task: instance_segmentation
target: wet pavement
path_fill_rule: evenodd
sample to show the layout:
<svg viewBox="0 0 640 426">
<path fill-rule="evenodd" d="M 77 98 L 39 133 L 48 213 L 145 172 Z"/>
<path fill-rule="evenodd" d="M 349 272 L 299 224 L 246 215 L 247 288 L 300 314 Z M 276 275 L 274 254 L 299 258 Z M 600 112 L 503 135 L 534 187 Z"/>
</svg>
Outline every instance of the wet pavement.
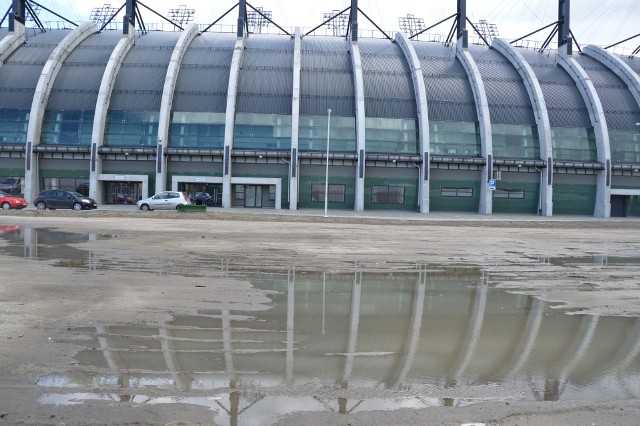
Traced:
<svg viewBox="0 0 640 426">
<path fill-rule="evenodd" d="M 208 268 L 211 273 L 202 292 L 216 292 L 216 280 L 230 277 L 245 280 L 270 296 L 268 311 L 204 308 L 192 314 L 174 313 L 162 324 L 104 322 L 76 325 L 54 339 L 78 349 L 73 363 L 64 370 L 38 376 L 37 383 L 44 389 L 40 404 L 70 405 L 102 401 L 123 401 L 150 405 L 175 403 L 200 405 L 216 413 L 215 424 L 270 424 L 286 413 L 307 411 L 340 413 L 438 406 L 461 406 L 489 401 L 531 400 L 536 401 L 640 399 L 640 318 L 567 315 L 557 306 L 525 295 L 511 293 L 490 285 L 491 268 L 427 264 L 414 265 L 401 272 L 367 272 L 354 265 L 349 271 L 307 271 L 283 264 L 281 268 L 250 271 L 221 259 L 180 258 L 183 270 Z M 108 239 L 132 238 L 136 235 L 71 233 L 26 227 L 5 227 L 0 234 L 0 256 L 16 256 L 72 268 L 79 273 L 116 270 L 123 272 L 158 273 L 158 265 L 139 259 L 120 265 L 76 245 Z M 541 258 L 539 262 L 569 268 L 586 263 L 603 267 L 640 263 L 638 258 L 596 256 L 583 258 Z M 492 398 L 472 389 L 495 386 Z M 458 389 L 445 398 L 440 395 L 446 389 Z M 165 264 L 165 273 L 176 273 L 174 268 Z"/>
</svg>

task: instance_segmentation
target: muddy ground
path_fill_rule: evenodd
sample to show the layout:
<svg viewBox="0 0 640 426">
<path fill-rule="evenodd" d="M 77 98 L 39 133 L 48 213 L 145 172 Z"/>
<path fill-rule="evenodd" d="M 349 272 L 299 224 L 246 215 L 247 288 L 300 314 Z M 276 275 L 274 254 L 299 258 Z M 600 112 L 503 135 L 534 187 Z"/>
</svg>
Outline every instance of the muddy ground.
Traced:
<svg viewBox="0 0 640 426">
<path fill-rule="evenodd" d="M 214 424 L 210 410 L 189 404 L 142 405 L 124 401 L 92 401 L 77 405 L 41 405 L 37 399 L 45 392 L 36 383 L 37 378 L 73 363 L 74 347 L 61 341 L 66 329 L 100 321 L 155 323 L 165 320 L 169 312 L 195 312 L 203 303 L 201 286 L 210 284 L 193 266 L 199 258 L 225 259 L 236 268 L 266 269 L 351 270 L 356 266 L 364 270 L 391 271 L 415 269 L 416 264 L 445 265 L 474 265 L 491 272 L 490 284 L 563 304 L 573 313 L 595 313 L 601 315 L 640 317 L 640 220 L 558 219 L 532 220 L 471 216 L 453 222 L 444 216 L 423 221 L 411 218 L 330 217 L 252 212 L 209 211 L 205 213 L 141 212 L 130 210 L 80 212 L 27 210 L 0 212 L 0 227 L 18 226 L 110 235 L 76 245 L 116 264 L 121 262 L 129 267 L 102 274 L 80 274 L 73 268 L 56 267 L 53 262 L 28 260 L 13 255 L 0 257 L 0 424 L 49 424 L 53 425 L 116 424 Z M 481 423 L 512 425 L 584 424 L 591 425 L 637 425 L 640 421 L 640 399 L 599 402 L 583 401 L 545 402 L 523 401 L 497 402 L 452 408 L 446 407 L 353 413 L 294 413 L 279 419 L 279 424 L 356 425 Z M 269 297 L 246 282 L 227 278 L 217 282 L 216 293 L 209 293 L 206 306 L 241 306 L 249 310 L 268 309 Z M 625 266 L 605 268 L 594 261 L 569 270 L 546 263 L 546 258 L 579 257 L 605 259 L 611 256 L 632 258 Z M 447 397 L 456 397 L 454 389 L 433 389 Z M 177 285 L 176 276 L 188 276 L 189 285 Z M 75 392 L 96 392 L 101 389 L 86 388 Z M 480 389 L 490 400 L 492 389 Z"/>
</svg>

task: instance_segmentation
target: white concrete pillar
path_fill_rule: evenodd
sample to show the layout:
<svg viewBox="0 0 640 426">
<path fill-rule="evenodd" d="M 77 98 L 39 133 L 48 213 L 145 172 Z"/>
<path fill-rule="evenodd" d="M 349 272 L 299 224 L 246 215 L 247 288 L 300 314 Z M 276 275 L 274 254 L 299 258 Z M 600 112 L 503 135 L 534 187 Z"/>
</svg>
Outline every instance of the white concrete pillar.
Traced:
<svg viewBox="0 0 640 426">
<path fill-rule="evenodd" d="M 357 41 L 351 41 L 351 56 L 355 93 L 356 132 L 357 146 L 356 151 L 358 160 L 357 161 L 355 197 L 354 211 L 364 211 L 364 192 L 366 145 L 365 133 L 366 129 L 365 120 L 366 122 L 364 87 L 361 56 Z"/>
<path fill-rule="evenodd" d="M 462 47 L 462 43 L 460 41 L 457 46 L 456 58 L 460 61 L 468 76 L 475 102 L 479 124 L 481 141 L 481 153 L 487 164 L 482 168 L 480 187 L 480 197 L 479 214 L 492 214 L 492 194 L 488 184 L 493 172 L 493 161 L 492 138 L 490 115 L 488 102 L 484 85 L 477 65 L 468 51 Z"/>
<path fill-rule="evenodd" d="M 26 38 L 24 25 L 18 21 L 14 21 L 14 30 L 12 33 L 8 33 L 5 37 L 0 40 L 0 66 L 1 68 L 7 58 L 11 56 L 18 48 L 26 42 Z"/>
<path fill-rule="evenodd" d="M 38 81 L 33 98 L 27 132 L 27 139 L 25 155 L 25 181 L 24 198 L 31 202 L 39 190 L 38 163 L 32 147 L 40 143 L 42 122 L 52 87 L 59 72 L 64 62 L 78 45 L 90 36 L 98 31 L 97 26 L 92 21 L 79 26 L 67 35 L 52 52 L 44 66 Z"/>
<path fill-rule="evenodd" d="M 299 160 L 299 131 L 300 109 L 300 92 L 301 70 L 301 31 L 299 27 L 295 27 L 294 44 L 293 75 L 292 107 L 291 152 L 289 167 L 289 210 L 297 210 L 298 198 L 298 192 Z"/>
<path fill-rule="evenodd" d="M 522 79 L 530 99 L 534 113 L 538 133 L 540 153 L 541 158 L 546 162 L 547 166 L 545 170 L 541 172 L 542 176 L 540 180 L 540 200 L 539 204 L 542 216 L 552 216 L 553 210 L 553 200 L 552 202 L 553 190 L 552 184 L 553 178 L 553 167 L 552 142 L 549 117 L 547 108 L 543 93 L 539 82 L 533 70 L 520 53 L 509 43 L 496 37 L 492 42 L 492 47 L 502 54 L 514 67 L 517 71 Z"/>
<path fill-rule="evenodd" d="M 605 115 L 599 98 L 592 82 L 588 75 L 575 59 L 559 52 L 557 57 L 558 63 L 571 77 L 578 88 L 586 106 L 595 134 L 597 149 L 597 160 L 604 165 L 604 169 L 598 172 L 597 177 L 596 205 L 594 211 L 594 217 L 610 217 L 611 206 L 610 202 L 611 180 L 612 169 L 609 138 Z"/>
<path fill-rule="evenodd" d="M 232 163 L 231 154 L 233 146 L 237 92 L 240 66 L 244 50 L 244 37 L 239 37 L 236 41 L 232 58 L 228 86 L 225 125 L 223 163 L 223 187 L 222 208 L 231 208 L 231 189 Z"/>
<path fill-rule="evenodd" d="M 159 115 L 157 148 L 156 159 L 156 182 L 155 193 L 161 192 L 167 190 L 167 183 L 166 156 L 164 153 L 168 143 L 173 97 L 180 67 L 187 49 L 193 40 L 199 33 L 197 24 L 191 24 L 182 33 L 173 51 L 167 70 L 163 91 Z"/>
<path fill-rule="evenodd" d="M 428 108 L 427 97 L 421 65 L 414 48 L 403 32 L 397 32 L 395 39 L 403 52 L 411 71 L 416 101 L 419 135 L 420 154 L 422 157 L 422 166 L 419 170 L 418 183 L 418 188 L 420 213 L 429 213 L 430 186 L 429 184 L 430 178 L 429 170 L 430 166 L 430 132 L 428 116 Z"/>
<path fill-rule="evenodd" d="M 123 35 L 112 52 L 105 68 L 102 78 L 96 103 L 92 131 L 92 135 L 90 167 L 90 180 L 89 197 L 95 199 L 99 204 L 103 202 L 104 196 L 102 187 L 100 184 L 99 177 L 102 173 L 102 158 L 98 151 L 100 147 L 104 144 L 106 121 L 111 97 L 118 73 L 126 56 L 134 45 L 134 31 L 130 31 L 129 34 Z"/>
</svg>

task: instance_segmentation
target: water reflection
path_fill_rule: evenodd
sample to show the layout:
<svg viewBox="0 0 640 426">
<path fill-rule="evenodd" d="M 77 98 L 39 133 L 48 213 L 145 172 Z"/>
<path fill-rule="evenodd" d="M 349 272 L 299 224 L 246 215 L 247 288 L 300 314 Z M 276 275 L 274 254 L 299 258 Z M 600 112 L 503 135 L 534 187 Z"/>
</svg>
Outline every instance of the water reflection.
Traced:
<svg viewBox="0 0 640 426">
<path fill-rule="evenodd" d="M 346 412 L 444 405 L 465 405 L 489 399 L 565 400 L 570 399 L 599 400 L 640 397 L 639 377 L 640 319 L 564 314 L 542 301 L 488 287 L 488 273 L 469 269 L 381 274 L 356 271 L 347 275 L 290 271 L 286 274 L 253 273 L 249 278 L 259 288 L 272 291 L 272 309 L 262 312 L 231 310 L 204 310 L 192 315 L 176 315 L 160 327 L 128 324 L 106 324 L 75 329 L 73 343 L 86 348 L 78 351 L 76 369 L 39 378 L 40 386 L 118 388 L 130 397 L 143 398 L 145 387 L 215 397 L 190 401 L 222 412 L 217 424 L 255 417 L 267 418 L 294 411 L 325 411 Z M 69 403 L 69 395 L 49 394 L 44 402 Z M 476 387 L 499 386 L 491 392 L 468 392 Z M 97 394 L 74 396 L 75 401 L 98 398 Z M 185 402 L 184 398 L 170 396 L 164 402 Z"/>
</svg>

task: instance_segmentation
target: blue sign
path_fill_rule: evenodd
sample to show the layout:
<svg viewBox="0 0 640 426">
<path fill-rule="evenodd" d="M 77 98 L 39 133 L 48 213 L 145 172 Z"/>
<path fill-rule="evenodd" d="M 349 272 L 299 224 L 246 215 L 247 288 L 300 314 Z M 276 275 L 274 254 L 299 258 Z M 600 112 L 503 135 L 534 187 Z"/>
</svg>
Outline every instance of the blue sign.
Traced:
<svg viewBox="0 0 640 426">
<path fill-rule="evenodd" d="M 489 189 L 491 190 L 495 190 L 496 188 L 496 180 L 494 179 L 490 179 L 489 182 Z"/>
</svg>

